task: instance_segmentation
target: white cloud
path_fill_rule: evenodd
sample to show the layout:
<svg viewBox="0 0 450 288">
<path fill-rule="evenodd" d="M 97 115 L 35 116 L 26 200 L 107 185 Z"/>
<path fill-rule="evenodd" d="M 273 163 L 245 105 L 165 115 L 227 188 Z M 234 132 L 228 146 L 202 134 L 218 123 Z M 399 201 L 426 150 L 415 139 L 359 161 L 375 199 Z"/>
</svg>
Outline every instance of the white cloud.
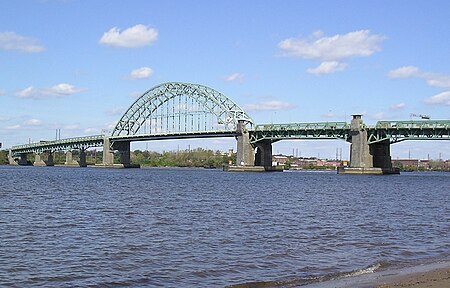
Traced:
<svg viewBox="0 0 450 288">
<path fill-rule="evenodd" d="M 388 77 L 392 79 L 396 79 L 417 78 L 422 79 L 426 81 L 427 85 L 434 87 L 443 88 L 450 88 L 450 76 L 421 71 L 420 69 L 414 66 L 404 66 L 399 68 L 392 70 L 388 72 Z"/>
<path fill-rule="evenodd" d="M 405 108 L 406 106 L 406 104 L 404 103 L 397 103 L 399 104 L 395 104 L 390 107 L 390 110 L 400 110 Z"/>
<path fill-rule="evenodd" d="M 5 122 L 10 120 L 10 118 L 8 117 L 4 117 L 0 116 L 0 122 Z"/>
<path fill-rule="evenodd" d="M 420 76 L 422 73 L 417 67 L 413 66 L 405 66 L 389 71 L 388 76 L 390 77 L 388 78 L 397 79 L 414 77 L 420 77 Z"/>
<path fill-rule="evenodd" d="M 444 88 L 450 88 L 450 76 L 431 75 L 428 75 L 426 79 L 428 85 L 435 87 Z"/>
<path fill-rule="evenodd" d="M 244 105 L 243 109 L 246 111 L 270 111 L 283 110 L 287 110 L 295 108 L 295 106 L 289 103 L 275 100 L 271 101 L 269 101 Z"/>
<path fill-rule="evenodd" d="M 315 68 L 311 68 L 307 69 L 307 72 L 315 75 L 318 76 L 326 74 L 334 73 L 335 72 L 344 70 L 347 66 L 347 64 L 338 62 L 336 61 L 324 61 L 326 62 L 322 62 L 319 66 Z"/>
<path fill-rule="evenodd" d="M 17 34 L 13 32 L 0 32 L 0 49 L 5 50 L 9 50 L 18 51 L 26 53 L 37 53 L 42 52 L 46 49 L 35 39 L 31 38 L 22 36 Z"/>
<path fill-rule="evenodd" d="M 361 30 L 352 32 L 342 35 L 338 34 L 330 37 L 324 37 L 322 32 L 315 32 L 309 39 L 298 39 L 290 38 L 282 41 L 277 45 L 283 52 L 284 56 L 298 57 L 306 59 L 318 59 L 324 61 L 334 61 L 357 57 L 367 57 L 380 50 L 379 44 L 386 38 L 381 35 L 372 35 L 369 30 Z"/>
<path fill-rule="evenodd" d="M 129 77 L 134 80 L 142 79 L 146 79 L 150 77 L 153 73 L 153 71 L 151 68 L 147 67 L 143 67 L 136 69 L 131 72 Z"/>
<path fill-rule="evenodd" d="M 158 36 L 158 32 L 156 29 L 148 27 L 141 24 L 139 24 L 124 30 L 122 32 L 116 27 L 112 28 L 107 32 L 105 32 L 99 41 L 99 43 L 115 47 L 130 48 L 136 48 L 150 45 L 156 41 Z"/>
<path fill-rule="evenodd" d="M 227 82 L 239 82 L 239 83 L 243 82 L 244 76 L 243 74 L 239 73 L 234 73 L 224 77 L 224 81 Z"/>
<path fill-rule="evenodd" d="M 435 105 L 443 105 L 450 106 L 450 91 L 446 91 L 446 92 L 441 93 L 430 97 L 424 100 L 426 104 Z"/>
<path fill-rule="evenodd" d="M 17 124 L 16 125 L 8 126 L 5 128 L 8 130 L 17 130 L 21 129 L 21 125 Z"/>
<path fill-rule="evenodd" d="M 2 90 L 0 90 L 0 96 L 2 96 L 6 95 L 6 92 Z"/>
<path fill-rule="evenodd" d="M 38 126 L 42 125 L 42 121 L 38 119 L 30 119 L 26 121 L 25 120 L 24 125 L 29 126 Z"/>
<path fill-rule="evenodd" d="M 16 96 L 20 98 L 33 99 L 53 98 L 57 98 L 72 95 L 83 91 L 83 89 L 76 88 L 72 85 L 64 83 L 60 83 L 50 88 L 44 88 L 40 89 L 30 86 L 24 89 L 17 92 Z"/>
</svg>

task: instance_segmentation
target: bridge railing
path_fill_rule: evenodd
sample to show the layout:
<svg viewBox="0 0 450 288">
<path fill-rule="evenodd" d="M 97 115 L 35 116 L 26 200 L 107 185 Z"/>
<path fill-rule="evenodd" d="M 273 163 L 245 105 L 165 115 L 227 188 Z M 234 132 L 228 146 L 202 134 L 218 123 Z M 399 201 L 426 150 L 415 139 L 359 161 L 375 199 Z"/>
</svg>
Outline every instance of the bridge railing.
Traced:
<svg viewBox="0 0 450 288">
<path fill-rule="evenodd" d="M 36 142 L 22 145 L 12 146 L 10 150 L 14 152 L 19 151 L 31 150 L 41 148 L 47 148 L 64 146 L 68 146 L 71 144 L 78 144 L 97 143 L 99 144 L 103 142 L 105 135 L 91 135 L 93 136 L 76 137 L 57 140 L 45 141 Z"/>
<path fill-rule="evenodd" d="M 314 123 L 297 123 L 275 124 L 261 124 L 255 125 L 252 131 L 272 131 L 295 130 L 343 130 L 350 129 L 350 124 L 346 122 L 318 122 Z"/>
<path fill-rule="evenodd" d="M 450 121 L 446 120 L 423 120 L 421 121 L 378 121 L 374 128 L 377 129 L 450 129 Z"/>
</svg>

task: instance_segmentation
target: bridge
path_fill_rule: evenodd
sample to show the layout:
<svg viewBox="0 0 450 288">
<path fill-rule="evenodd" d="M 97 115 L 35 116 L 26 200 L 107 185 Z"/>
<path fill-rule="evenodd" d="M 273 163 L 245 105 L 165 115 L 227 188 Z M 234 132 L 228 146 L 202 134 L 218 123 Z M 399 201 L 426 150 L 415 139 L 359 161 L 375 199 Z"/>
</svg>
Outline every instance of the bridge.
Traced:
<svg viewBox="0 0 450 288">
<path fill-rule="evenodd" d="M 298 123 L 278 124 L 255 124 L 252 119 L 239 105 L 223 94 L 211 88 L 197 84 L 169 82 L 157 86 L 147 91 L 130 106 L 120 119 L 110 135 L 97 135 L 26 144 L 11 147 L 9 151 L 10 164 L 27 165 L 27 155 L 33 153 L 35 157 L 34 166 L 53 165 L 53 152 L 58 151 L 66 151 L 66 165 L 86 166 L 86 150 L 93 147 L 103 147 L 103 166 L 114 166 L 114 152 L 118 150 L 120 166 L 133 167 L 130 157 L 130 143 L 137 141 L 222 137 L 234 137 L 237 141 L 237 166 L 262 166 L 266 170 L 272 170 L 272 143 L 288 139 L 340 139 L 351 143 L 350 160 L 350 167 L 361 169 L 377 168 L 387 170 L 391 169 L 390 145 L 405 140 L 450 140 L 450 120 L 394 121 L 380 121 L 374 126 L 366 126 L 363 122 L 361 115 L 354 115 L 351 123 L 343 122 Z M 79 150 L 80 160 L 75 162 L 72 157 L 72 150 Z M 43 161 L 42 154 L 46 154 L 47 160 Z"/>
</svg>

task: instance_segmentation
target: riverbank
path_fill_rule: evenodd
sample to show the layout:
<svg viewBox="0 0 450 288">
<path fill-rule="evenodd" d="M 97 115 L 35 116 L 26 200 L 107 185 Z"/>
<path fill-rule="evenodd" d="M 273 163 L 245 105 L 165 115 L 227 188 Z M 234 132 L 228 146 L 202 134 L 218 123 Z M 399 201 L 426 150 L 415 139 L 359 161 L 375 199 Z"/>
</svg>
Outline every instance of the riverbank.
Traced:
<svg viewBox="0 0 450 288">
<path fill-rule="evenodd" d="M 412 274 L 402 275 L 397 277 L 389 278 L 385 280 L 381 281 L 383 283 L 378 284 L 377 288 L 390 288 L 399 287 L 422 288 L 435 288 L 450 287 L 450 267 L 445 267 L 447 268 L 442 268 L 424 272 L 417 272 Z"/>
<path fill-rule="evenodd" d="M 450 261 L 444 261 L 440 262 L 425 264 L 410 267 L 376 270 L 373 273 L 373 267 L 352 273 L 346 276 L 340 277 L 336 279 L 306 285 L 300 287 L 311 288 L 345 288 L 349 287 L 368 288 L 397 288 L 401 287 L 416 288 L 439 288 L 450 287 Z"/>
</svg>

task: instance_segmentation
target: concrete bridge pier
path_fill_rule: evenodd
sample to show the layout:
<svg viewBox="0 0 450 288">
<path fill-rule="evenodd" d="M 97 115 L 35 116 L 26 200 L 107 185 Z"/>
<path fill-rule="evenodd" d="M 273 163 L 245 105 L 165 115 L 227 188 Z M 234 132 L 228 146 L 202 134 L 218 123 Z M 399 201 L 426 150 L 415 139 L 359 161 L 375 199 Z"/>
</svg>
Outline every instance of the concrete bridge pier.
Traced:
<svg viewBox="0 0 450 288">
<path fill-rule="evenodd" d="M 266 171 L 268 171 L 272 170 L 272 141 L 270 140 L 264 140 L 260 141 L 255 144 L 256 148 L 255 162 L 255 166 L 263 166 Z"/>
<path fill-rule="evenodd" d="M 352 141 L 350 155 L 350 167 L 355 168 L 371 168 L 373 163 L 372 156 L 370 154 L 368 142 L 367 137 L 367 133 L 360 115 L 353 115 L 353 119 L 351 121 L 351 127 Z"/>
<path fill-rule="evenodd" d="M 86 150 L 84 149 L 80 149 L 79 154 L 79 166 L 82 167 L 87 167 L 86 156 Z"/>
<path fill-rule="evenodd" d="M 9 165 L 19 165 L 15 160 L 13 156 L 13 154 L 11 150 L 9 150 L 8 157 Z"/>
<path fill-rule="evenodd" d="M 80 164 L 77 161 L 73 160 L 73 154 L 71 150 L 70 150 L 65 153 L 65 155 L 66 159 L 64 165 L 73 166 L 77 166 Z"/>
<path fill-rule="evenodd" d="M 49 151 L 48 154 L 47 160 L 43 162 L 47 165 L 45 166 L 54 166 L 54 157 L 53 152 Z"/>
<path fill-rule="evenodd" d="M 45 162 L 43 160 L 41 156 L 41 154 L 37 153 L 33 154 L 35 155 L 35 159 L 33 163 L 33 166 L 47 166 Z"/>
<path fill-rule="evenodd" d="M 103 148 L 103 155 L 102 164 L 106 166 L 112 166 L 114 163 L 114 154 L 112 150 L 111 149 L 111 145 L 109 137 L 105 137 L 104 139 Z"/>
<path fill-rule="evenodd" d="M 128 167 L 131 165 L 130 148 L 130 141 L 125 141 L 127 142 L 116 142 L 113 144 L 113 148 L 114 150 L 118 150 L 120 157 L 120 163 L 125 166 L 123 167 Z"/>
<path fill-rule="evenodd" d="M 392 169 L 390 153 L 390 144 L 389 140 L 376 143 L 369 145 L 368 140 L 367 132 L 360 115 L 353 115 L 353 118 L 351 122 L 351 129 L 352 141 L 350 155 L 350 167 L 341 167 L 338 169 L 338 173 L 343 174 L 371 174 L 375 175 L 388 174 L 398 174 L 400 173 L 398 169 Z"/>
<path fill-rule="evenodd" d="M 254 149 L 250 142 L 250 137 L 249 133 L 245 127 L 245 121 L 240 120 L 237 125 L 237 132 L 240 134 L 236 138 L 237 142 L 237 146 L 236 165 L 239 166 L 253 166 L 255 162 Z"/>
<path fill-rule="evenodd" d="M 375 167 L 385 169 L 392 169 L 392 165 L 390 153 L 390 143 L 389 139 L 384 141 L 376 143 L 370 145 L 370 154 L 372 155 L 373 159 L 373 167 Z"/>
</svg>

